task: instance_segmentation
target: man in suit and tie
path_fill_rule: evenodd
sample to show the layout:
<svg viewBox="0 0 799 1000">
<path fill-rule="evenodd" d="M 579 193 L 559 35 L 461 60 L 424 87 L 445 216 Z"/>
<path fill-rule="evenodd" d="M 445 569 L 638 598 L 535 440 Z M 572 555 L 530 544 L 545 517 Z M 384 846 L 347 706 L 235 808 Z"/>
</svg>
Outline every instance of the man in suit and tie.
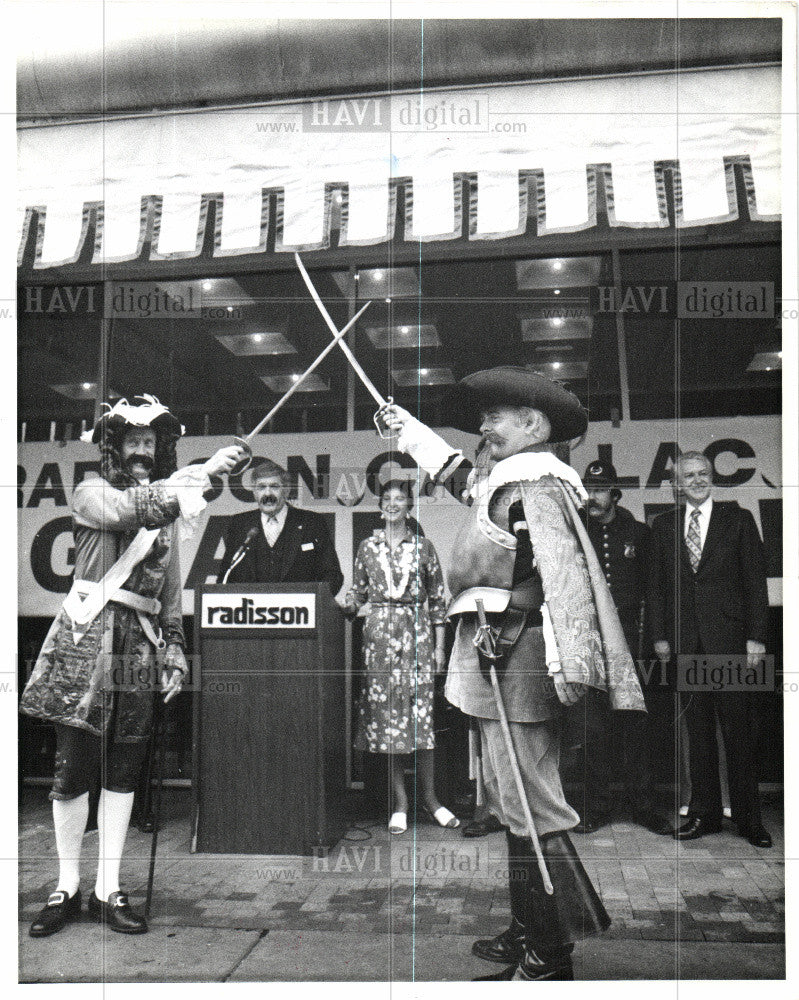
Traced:
<svg viewBox="0 0 799 1000">
<path fill-rule="evenodd" d="M 673 647 L 682 656 L 722 656 L 756 666 L 765 654 L 768 604 L 764 550 L 753 516 L 734 502 L 715 502 L 712 496 L 712 465 L 705 455 L 691 450 L 681 455 L 675 464 L 674 480 L 679 502 L 675 511 L 662 514 L 653 522 L 648 602 L 655 651 L 662 664 L 671 660 Z M 721 831 L 723 816 L 716 731 L 717 716 L 721 727 L 727 757 L 732 814 L 742 836 L 758 847 L 771 847 L 771 837 L 763 827 L 760 810 L 754 702 L 751 691 L 696 691 L 683 694 L 689 742 L 692 803 L 688 821 L 674 832 L 675 839 L 686 840 Z"/>
<path fill-rule="evenodd" d="M 334 597 L 344 583 L 339 561 L 324 518 L 317 513 L 292 507 L 287 501 L 290 489 L 290 478 L 285 469 L 267 458 L 261 461 L 250 475 L 250 483 L 258 505 L 257 509 L 231 517 L 225 536 L 225 551 L 218 579 L 222 583 L 231 564 L 235 562 L 226 582 L 328 582 Z"/>
</svg>

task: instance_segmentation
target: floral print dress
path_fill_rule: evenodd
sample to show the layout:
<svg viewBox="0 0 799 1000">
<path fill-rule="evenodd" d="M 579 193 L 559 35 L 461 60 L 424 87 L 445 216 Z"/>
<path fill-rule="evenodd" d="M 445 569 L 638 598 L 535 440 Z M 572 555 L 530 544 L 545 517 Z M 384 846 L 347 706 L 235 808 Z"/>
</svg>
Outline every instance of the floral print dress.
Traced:
<svg viewBox="0 0 799 1000">
<path fill-rule="evenodd" d="M 384 530 L 380 529 L 360 544 L 355 562 L 352 595 L 359 607 L 369 603 L 363 630 L 365 677 L 359 705 L 356 749 L 379 753 L 405 753 L 434 748 L 433 705 L 435 661 L 433 627 L 444 622 L 446 610 L 443 577 L 435 549 L 426 538 L 416 536 L 409 531 L 392 552 Z"/>
</svg>

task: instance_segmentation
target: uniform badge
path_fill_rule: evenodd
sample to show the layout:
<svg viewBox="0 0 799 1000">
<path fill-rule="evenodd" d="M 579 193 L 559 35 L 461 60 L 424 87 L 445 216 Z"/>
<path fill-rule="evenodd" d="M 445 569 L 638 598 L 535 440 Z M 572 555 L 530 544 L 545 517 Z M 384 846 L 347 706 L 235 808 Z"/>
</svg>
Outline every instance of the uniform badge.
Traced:
<svg viewBox="0 0 799 1000">
<path fill-rule="evenodd" d="M 624 550 L 624 557 L 630 559 L 634 559 L 636 555 L 635 546 L 631 544 L 626 544 Z"/>
</svg>

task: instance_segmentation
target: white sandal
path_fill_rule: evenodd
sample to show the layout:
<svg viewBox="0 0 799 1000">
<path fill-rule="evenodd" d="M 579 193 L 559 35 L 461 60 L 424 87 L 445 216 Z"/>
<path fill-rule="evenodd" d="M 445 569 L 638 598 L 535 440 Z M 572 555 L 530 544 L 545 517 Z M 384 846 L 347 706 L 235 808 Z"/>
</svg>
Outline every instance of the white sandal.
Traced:
<svg viewBox="0 0 799 1000">
<path fill-rule="evenodd" d="M 441 806 L 432 814 L 433 818 L 441 827 L 454 829 L 460 827 L 460 821 L 450 810 L 443 806 Z"/>
<path fill-rule="evenodd" d="M 394 812 L 389 820 L 388 829 L 390 834 L 395 835 L 399 835 L 407 831 L 407 812 Z"/>
</svg>

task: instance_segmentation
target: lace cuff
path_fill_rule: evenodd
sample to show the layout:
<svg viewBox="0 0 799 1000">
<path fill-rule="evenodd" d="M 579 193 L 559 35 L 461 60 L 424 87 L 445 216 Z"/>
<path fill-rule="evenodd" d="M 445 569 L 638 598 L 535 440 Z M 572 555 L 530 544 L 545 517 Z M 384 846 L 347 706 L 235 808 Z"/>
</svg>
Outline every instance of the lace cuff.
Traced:
<svg viewBox="0 0 799 1000">
<path fill-rule="evenodd" d="M 397 440 L 398 449 L 413 458 L 417 465 L 435 481 L 443 471 L 451 469 L 463 454 L 453 449 L 449 444 L 428 427 L 411 416 L 403 426 Z"/>
<path fill-rule="evenodd" d="M 546 603 L 541 605 L 542 625 L 543 636 L 545 645 L 545 658 L 549 675 L 551 676 L 562 671 L 561 664 L 551 619 L 548 608 Z"/>
<path fill-rule="evenodd" d="M 200 515 L 207 505 L 202 493 L 210 487 L 210 481 L 202 465 L 190 465 L 178 470 L 166 480 L 165 484 L 177 498 L 180 510 L 180 538 L 184 539 L 193 535 L 196 530 Z"/>
</svg>

